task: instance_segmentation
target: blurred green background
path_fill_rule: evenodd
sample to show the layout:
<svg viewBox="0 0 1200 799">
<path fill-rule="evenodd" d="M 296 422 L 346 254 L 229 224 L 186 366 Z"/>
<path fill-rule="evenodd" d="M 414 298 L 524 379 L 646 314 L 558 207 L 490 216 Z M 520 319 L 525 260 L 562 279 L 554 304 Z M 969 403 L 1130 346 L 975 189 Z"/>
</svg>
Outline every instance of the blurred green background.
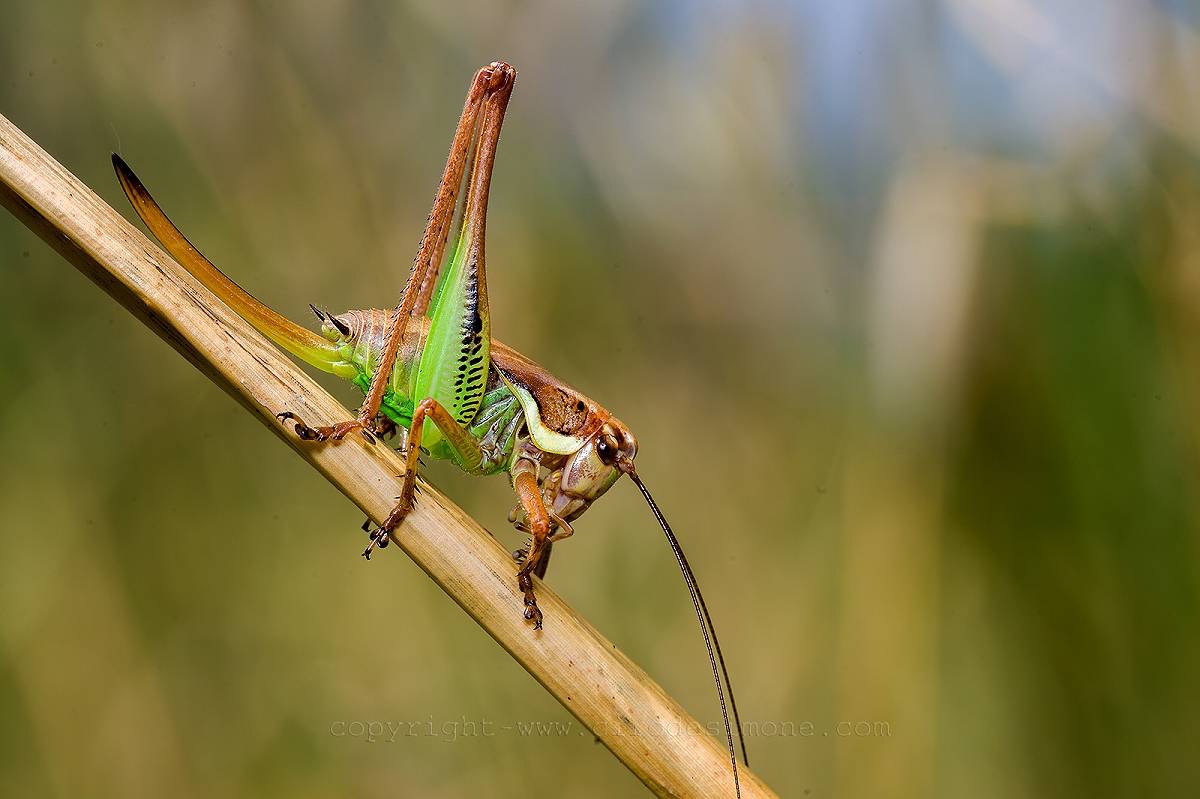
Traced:
<svg viewBox="0 0 1200 799">
<path fill-rule="evenodd" d="M 488 229 L 493 332 L 611 408 L 640 435 L 640 467 L 686 545 L 721 631 L 757 771 L 785 797 L 1185 796 L 1200 792 L 1197 480 L 1200 428 L 1200 10 L 1192 0 L 860 2 L 372 3 L 7 3 L 0 28 L 0 110 L 129 218 L 107 156 L 119 150 L 205 254 L 273 306 L 311 323 L 305 305 L 390 307 L 400 293 L 472 70 L 499 57 L 521 70 L 502 141 Z M 411 563 L 392 551 L 365 567 L 358 511 L 264 428 L 7 214 L 0 215 L 0 794 L 7 796 L 640 796 L 640 785 Z M 667 546 L 632 487 L 621 484 L 577 524 L 579 535 L 559 547 L 548 581 L 702 719 L 719 720 L 696 623 Z M 439 463 L 428 474 L 457 502 L 514 546 L 506 480 L 468 478 Z M 356 722 L 406 725 L 370 742 Z M 351 408 L 354 390 L 326 381 Z"/>
</svg>

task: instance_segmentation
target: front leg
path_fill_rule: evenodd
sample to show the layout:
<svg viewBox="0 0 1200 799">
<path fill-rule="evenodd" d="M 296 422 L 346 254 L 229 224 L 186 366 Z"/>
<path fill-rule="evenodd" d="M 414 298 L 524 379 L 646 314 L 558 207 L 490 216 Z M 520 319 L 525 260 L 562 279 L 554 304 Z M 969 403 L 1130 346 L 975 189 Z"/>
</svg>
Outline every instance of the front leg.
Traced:
<svg viewBox="0 0 1200 799">
<path fill-rule="evenodd" d="M 531 536 L 531 542 L 520 562 L 517 574 L 519 590 L 523 593 L 525 609 L 524 619 L 533 621 L 535 629 L 541 629 L 543 616 L 537 605 L 533 587 L 532 576 L 548 554 L 550 543 L 550 516 L 545 506 L 537 480 L 537 464 L 530 460 L 522 458 L 515 463 L 512 469 L 514 489 L 526 516 L 525 528 Z"/>
</svg>

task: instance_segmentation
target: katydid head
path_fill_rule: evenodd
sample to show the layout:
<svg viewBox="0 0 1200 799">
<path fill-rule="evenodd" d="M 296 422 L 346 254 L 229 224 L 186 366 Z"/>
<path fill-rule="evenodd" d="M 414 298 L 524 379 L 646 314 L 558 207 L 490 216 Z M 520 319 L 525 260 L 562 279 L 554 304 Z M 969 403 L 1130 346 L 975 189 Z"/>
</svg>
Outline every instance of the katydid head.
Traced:
<svg viewBox="0 0 1200 799">
<path fill-rule="evenodd" d="M 631 463 L 637 452 L 637 441 L 631 431 L 615 417 L 609 417 L 597 431 L 583 441 L 582 445 L 567 457 L 561 468 L 548 477 L 544 486 L 547 509 L 556 516 L 567 521 L 577 518 L 613 485 L 622 473 L 617 462 L 622 459 Z"/>
</svg>

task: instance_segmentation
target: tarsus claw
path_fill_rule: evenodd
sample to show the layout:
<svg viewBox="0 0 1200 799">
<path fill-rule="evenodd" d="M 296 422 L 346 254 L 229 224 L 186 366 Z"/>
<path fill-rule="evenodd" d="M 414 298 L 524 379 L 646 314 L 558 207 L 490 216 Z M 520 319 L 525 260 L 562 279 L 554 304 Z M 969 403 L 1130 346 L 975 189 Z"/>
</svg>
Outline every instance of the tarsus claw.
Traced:
<svg viewBox="0 0 1200 799">
<path fill-rule="evenodd" d="M 379 528 L 370 533 L 371 542 L 363 552 L 362 554 L 365 559 L 370 560 L 370 556 L 373 549 L 382 549 L 387 547 L 390 542 L 390 536 L 383 528 Z M 369 521 L 363 528 L 367 532 Z"/>
</svg>

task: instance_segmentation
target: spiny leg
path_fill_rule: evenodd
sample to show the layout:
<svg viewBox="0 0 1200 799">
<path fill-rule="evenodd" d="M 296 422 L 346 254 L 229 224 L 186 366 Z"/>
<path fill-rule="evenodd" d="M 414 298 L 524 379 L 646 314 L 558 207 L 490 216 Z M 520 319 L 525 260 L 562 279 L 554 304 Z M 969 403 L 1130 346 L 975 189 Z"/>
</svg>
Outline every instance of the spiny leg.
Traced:
<svg viewBox="0 0 1200 799">
<path fill-rule="evenodd" d="M 522 459 L 513 468 L 513 486 L 518 496 L 520 508 L 525 512 L 526 519 L 516 525 L 518 529 L 531 535 L 529 547 L 515 551 L 513 555 L 519 564 L 518 573 L 518 587 L 524 595 L 525 618 L 535 622 L 535 630 L 542 627 L 542 614 L 536 603 L 531 575 L 544 579 L 550 559 L 553 543 L 569 537 L 574 533 L 572 526 L 565 520 L 546 507 L 543 497 L 543 489 L 537 483 L 537 465 L 529 460 Z"/>
<path fill-rule="evenodd" d="M 504 62 L 494 62 L 478 70 L 470 87 L 452 143 L 445 170 L 402 298 L 389 320 L 382 354 L 357 421 L 364 424 L 377 413 L 407 326 L 406 320 L 411 316 L 424 314 L 428 304 L 429 291 L 425 287 L 434 283 L 442 261 L 468 158 L 483 142 L 471 148 L 480 112 L 486 102 L 490 106 L 493 96 L 502 95 L 506 103 L 516 78 L 516 70 Z"/>
<path fill-rule="evenodd" d="M 568 523 L 547 509 L 547 513 L 551 521 L 551 530 L 542 547 L 540 556 L 537 562 L 532 568 L 532 573 L 540 579 L 545 579 L 552 551 L 552 544 L 573 535 L 574 531 Z M 513 559 L 519 564 L 525 564 L 531 547 L 526 546 L 512 552 Z M 516 529 L 524 533 L 532 535 L 532 531 L 529 525 L 524 521 L 519 521 L 514 525 Z M 517 507 L 510 515 L 510 521 L 515 521 L 515 514 L 519 512 L 522 507 L 519 502 Z"/>
<path fill-rule="evenodd" d="M 554 472 L 541 482 L 540 487 L 546 514 L 550 521 L 550 531 L 541 550 L 541 555 L 531 571 L 540 579 L 545 578 L 552 551 L 552 544 L 573 535 L 574 531 L 569 522 L 555 513 L 545 506 L 545 500 L 556 492 L 561 478 L 561 472 Z M 509 521 L 513 523 L 516 529 L 527 534 L 533 534 L 527 520 L 520 519 L 523 503 L 519 502 L 509 513 Z M 515 561 L 524 564 L 529 554 L 529 547 L 516 550 L 512 554 Z M 518 464 L 518 468 L 528 468 L 527 464 Z M 532 470 L 536 475 L 537 469 Z"/>
<path fill-rule="evenodd" d="M 523 459 L 515 463 L 512 471 L 514 489 L 527 518 L 526 527 L 532 539 L 517 570 L 518 588 L 524 595 L 524 618 L 533 621 L 535 630 L 542 628 L 542 613 L 538 607 L 534 593 L 531 573 L 541 562 L 549 536 L 550 520 L 537 480 L 537 464 L 530 460 Z"/>
<path fill-rule="evenodd" d="M 368 440 L 374 440 L 366 431 L 378 413 L 407 327 L 408 317 L 425 312 L 444 252 L 475 131 L 480 110 L 485 99 L 501 94 L 506 103 L 516 77 L 516 70 L 504 62 L 493 62 L 477 72 L 470 86 L 451 146 L 446 166 L 401 300 L 391 315 L 385 335 L 384 346 L 365 399 L 356 418 L 328 426 L 311 428 L 289 411 L 278 416 L 294 420 L 297 433 L 302 439 L 320 441 L 339 440 L 355 429 L 363 430 Z"/>
<path fill-rule="evenodd" d="M 481 444 L 465 427 L 478 411 L 486 385 L 490 339 L 484 261 L 487 198 L 502 121 L 512 83 L 488 95 L 482 110 L 483 117 L 468 187 L 460 239 L 446 277 L 447 284 L 432 315 L 416 371 L 413 394 L 420 399 L 409 432 L 405 477 L 397 506 L 375 534 L 364 555 L 369 556 L 372 547 L 381 545 L 411 509 L 425 418 L 432 417 L 438 432 L 446 439 L 459 466 L 468 472 L 484 470 L 486 459 Z M 430 444 L 437 444 L 441 437 L 424 436 Z"/>
<path fill-rule="evenodd" d="M 435 424 L 452 448 L 466 471 L 471 472 L 484 466 L 485 458 L 479 443 L 468 430 L 459 424 L 442 404 L 430 397 L 418 404 L 414 410 L 405 453 L 405 470 L 397 503 L 378 529 L 371 533 L 371 541 L 362 554 L 368 560 L 373 549 L 385 547 L 391 534 L 412 509 L 422 439 L 426 422 L 430 421 Z"/>
<path fill-rule="evenodd" d="M 412 316 L 422 316 L 427 313 L 434 293 L 456 206 L 457 191 L 461 187 L 463 172 L 470 176 L 460 226 L 465 223 L 470 214 L 472 182 L 477 173 L 476 166 L 477 161 L 489 180 L 493 161 L 496 139 L 492 138 L 489 146 L 489 115 L 498 112 L 498 116 L 490 125 L 496 138 L 516 79 L 516 69 L 504 62 L 494 62 L 477 73 L 473 86 L 482 79 L 488 82 L 480 105 L 483 120 L 478 122 L 479 136 L 475 147 L 469 147 L 471 133 L 467 131 L 462 150 L 466 156 L 460 155 L 457 164 L 457 178 L 445 203 L 445 212 L 440 214 L 441 222 L 435 248 L 428 260 L 428 265 L 411 312 Z M 451 158 L 453 158 L 462 130 L 461 125 L 452 143 Z M 431 215 L 439 214 L 438 205 L 439 195 Z M 486 205 L 487 188 L 485 184 L 483 192 Z M 491 150 L 482 155 L 480 150 Z"/>
<path fill-rule="evenodd" d="M 542 548 L 538 563 L 532 569 L 532 574 L 544 580 L 552 552 L 554 538 L 550 536 L 546 540 Z M 518 565 L 525 564 L 530 547 L 521 547 L 510 553 Z M 526 526 L 522 525 L 516 528 L 528 534 L 530 528 Z"/>
<path fill-rule="evenodd" d="M 537 605 L 533 587 L 532 576 L 544 577 L 548 564 L 552 544 L 572 535 L 574 531 L 570 524 L 547 508 L 544 501 L 542 487 L 537 483 L 538 464 L 527 458 L 521 458 L 512 466 L 513 486 L 526 519 L 517 527 L 530 535 L 530 543 L 527 549 L 519 550 L 513 554 L 520 564 L 517 573 L 519 590 L 523 592 L 525 608 L 524 618 L 534 621 L 535 630 L 542 628 L 542 614 Z"/>
</svg>

